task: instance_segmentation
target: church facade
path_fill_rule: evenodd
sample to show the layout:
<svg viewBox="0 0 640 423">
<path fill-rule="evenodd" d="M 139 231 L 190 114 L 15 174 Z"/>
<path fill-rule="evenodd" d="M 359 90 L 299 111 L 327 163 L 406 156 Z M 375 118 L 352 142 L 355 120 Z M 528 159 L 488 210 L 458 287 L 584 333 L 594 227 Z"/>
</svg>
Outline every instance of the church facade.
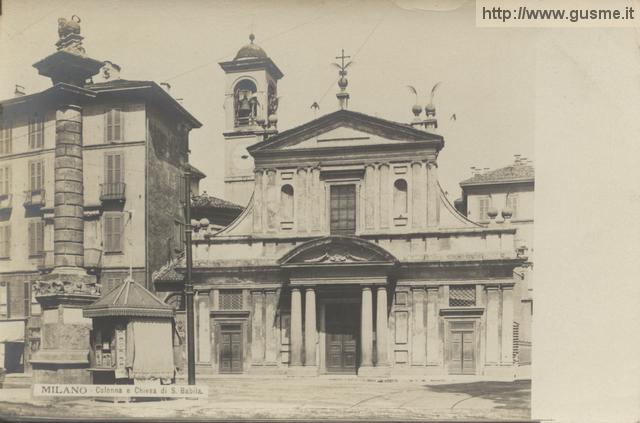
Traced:
<svg viewBox="0 0 640 423">
<path fill-rule="evenodd" d="M 241 215 L 221 232 L 199 226 L 193 235 L 193 281 L 196 292 L 196 357 L 198 373 L 291 374 L 295 375 L 350 374 L 373 376 L 475 375 L 490 378 L 512 378 L 515 374 L 514 350 L 515 299 L 513 270 L 523 262 L 515 247 L 516 231 L 508 215 L 481 225 L 467 219 L 450 204 L 438 182 L 438 155 L 444 146 L 444 137 L 425 126 L 393 122 L 347 109 L 346 71 L 339 82 L 341 109 L 286 131 L 277 132 L 276 83 L 283 75 L 253 39 L 232 61 L 221 64 L 228 76 L 227 127 L 224 134 L 227 144 L 227 180 L 235 202 L 249 201 Z M 161 274 L 155 281 L 158 292 L 178 287 L 176 276 L 185 270 L 180 261 L 164 280 Z"/>
</svg>

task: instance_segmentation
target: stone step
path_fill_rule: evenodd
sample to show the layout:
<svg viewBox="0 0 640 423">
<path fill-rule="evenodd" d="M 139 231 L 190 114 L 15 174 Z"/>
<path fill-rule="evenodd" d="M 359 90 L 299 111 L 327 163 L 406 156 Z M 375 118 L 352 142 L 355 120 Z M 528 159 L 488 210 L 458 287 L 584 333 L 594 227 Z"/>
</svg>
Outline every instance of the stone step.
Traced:
<svg viewBox="0 0 640 423">
<path fill-rule="evenodd" d="M 5 375 L 4 383 L 2 383 L 2 389 L 30 388 L 32 384 L 32 375 L 23 373 L 13 373 Z"/>
</svg>

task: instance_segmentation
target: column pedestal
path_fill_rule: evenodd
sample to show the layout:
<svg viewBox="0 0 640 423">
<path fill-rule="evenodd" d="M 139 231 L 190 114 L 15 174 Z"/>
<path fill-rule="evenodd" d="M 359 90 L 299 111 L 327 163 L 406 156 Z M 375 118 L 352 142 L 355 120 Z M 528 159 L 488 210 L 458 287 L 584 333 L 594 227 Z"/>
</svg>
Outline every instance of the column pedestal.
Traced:
<svg viewBox="0 0 640 423">
<path fill-rule="evenodd" d="M 90 333 L 92 326 L 92 319 L 82 317 L 82 308 L 96 301 L 100 294 L 100 287 L 96 282 L 95 277 L 77 272 L 65 274 L 53 272 L 35 283 L 36 297 L 42 308 L 42 338 L 40 350 L 35 353 L 31 360 L 33 376 L 33 383 L 58 384 L 86 384 L 91 383 L 91 376 L 89 371 Z"/>
</svg>

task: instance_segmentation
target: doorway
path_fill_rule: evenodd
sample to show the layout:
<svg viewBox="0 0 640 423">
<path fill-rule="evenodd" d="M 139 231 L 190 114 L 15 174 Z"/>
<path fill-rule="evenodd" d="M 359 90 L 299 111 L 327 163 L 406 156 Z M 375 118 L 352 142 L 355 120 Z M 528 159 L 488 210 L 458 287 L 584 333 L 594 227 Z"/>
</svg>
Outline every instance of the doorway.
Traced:
<svg viewBox="0 0 640 423">
<path fill-rule="evenodd" d="M 242 335 L 242 330 L 241 325 L 221 325 L 221 332 L 220 355 L 220 373 L 242 373 L 243 350 Z"/>
<path fill-rule="evenodd" d="M 450 322 L 449 343 L 449 359 L 448 366 L 449 374 L 476 374 L 476 351 L 475 328 L 474 322 Z"/>
<path fill-rule="evenodd" d="M 360 308 L 349 303 L 327 303 L 325 311 L 326 345 L 326 368 L 328 373 L 349 374 L 355 374 L 358 362 L 358 341 L 360 318 Z"/>
</svg>

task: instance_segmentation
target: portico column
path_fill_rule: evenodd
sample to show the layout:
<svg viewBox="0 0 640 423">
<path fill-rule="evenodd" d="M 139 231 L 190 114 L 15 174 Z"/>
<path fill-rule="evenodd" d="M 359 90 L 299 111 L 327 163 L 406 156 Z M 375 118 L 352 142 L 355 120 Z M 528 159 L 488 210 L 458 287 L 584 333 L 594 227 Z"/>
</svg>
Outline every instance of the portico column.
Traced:
<svg viewBox="0 0 640 423">
<path fill-rule="evenodd" d="M 362 287 L 361 327 L 361 367 L 368 367 L 372 366 L 373 333 L 372 332 L 373 328 L 372 303 L 372 294 L 371 287 Z"/>
<path fill-rule="evenodd" d="M 291 366 L 302 366 L 302 321 L 301 298 L 301 294 L 299 288 L 292 288 L 291 293 L 291 334 L 290 338 L 291 346 Z"/>
<path fill-rule="evenodd" d="M 308 287 L 305 290 L 305 366 L 316 366 L 316 305 L 314 288 Z"/>
<path fill-rule="evenodd" d="M 388 332 L 387 309 L 387 291 L 385 286 L 379 286 L 377 289 L 377 316 L 376 320 L 377 362 L 377 366 L 388 366 Z"/>
</svg>

